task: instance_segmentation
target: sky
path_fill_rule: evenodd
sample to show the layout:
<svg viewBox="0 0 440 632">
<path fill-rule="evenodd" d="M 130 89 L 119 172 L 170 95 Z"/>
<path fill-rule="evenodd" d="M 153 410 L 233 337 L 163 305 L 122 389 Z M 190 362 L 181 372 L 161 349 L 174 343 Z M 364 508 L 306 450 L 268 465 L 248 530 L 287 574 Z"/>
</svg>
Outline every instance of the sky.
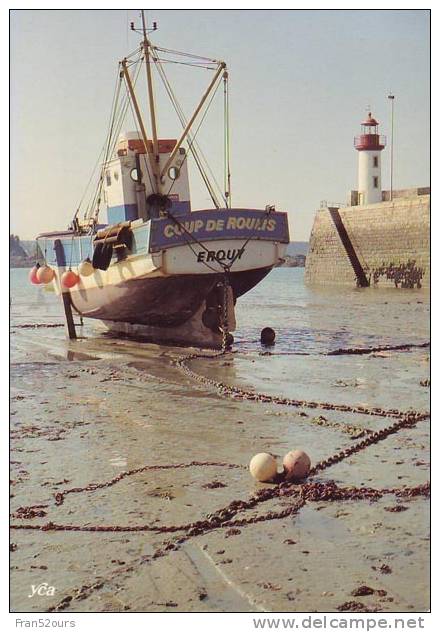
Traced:
<svg viewBox="0 0 440 632">
<path fill-rule="evenodd" d="M 353 137 L 358 134 L 369 107 L 380 124 L 380 132 L 388 137 L 388 147 L 383 151 L 382 188 L 389 188 L 390 90 L 395 96 L 394 161 L 393 188 L 429 185 L 430 50 L 429 11 L 418 10 L 227 10 L 148 10 L 148 20 L 158 22 L 158 30 L 151 38 L 155 44 L 227 61 L 230 78 L 230 99 L 232 202 L 235 207 L 263 208 L 269 203 L 288 213 L 292 240 L 308 240 L 316 211 L 321 201 L 346 202 L 349 189 L 357 189 L 357 153 L 353 147 Z M 139 22 L 137 10 L 12 10 L 10 20 L 11 230 L 22 239 L 33 239 L 39 232 L 66 228 L 76 210 L 101 149 L 107 131 L 118 61 L 137 47 L 141 38 L 128 29 L 129 21 Z M 222 183 L 223 119 L 221 98 L 208 114 L 197 139 Z M 187 116 L 211 79 L 206 70 L 175 66 L 168 70 Z M 182 130 L 157 86 L 159 137 L 174 138 Z M 190 164 L 192 209 L 210 207 L 210 201 L 194 165 Z M 135 129 L 130 116 L 124 128 Z"/>
</svg>

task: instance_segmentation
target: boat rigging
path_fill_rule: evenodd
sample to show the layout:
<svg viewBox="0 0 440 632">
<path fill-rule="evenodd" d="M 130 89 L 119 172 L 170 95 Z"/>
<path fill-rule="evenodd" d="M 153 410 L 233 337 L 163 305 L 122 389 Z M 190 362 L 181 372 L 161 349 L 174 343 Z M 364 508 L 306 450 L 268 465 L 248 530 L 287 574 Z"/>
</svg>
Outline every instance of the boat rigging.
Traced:
<svg viewBox="0 0 440 632">
<path fill-rule="evenodd" d="M 101 208 L 105 166 L 115 150 L 118 138 L 129 110 L 131 110 L 136 129 L 144 144 L 148 148 L 148 160 L 145 166 L 145 171 L 154 194 L 165 197 L 159 198 L 166 206 L 166 198 L 173 189 L 174 181 L 165 189 L 165 177 L 183 144 L 186 143 L 185 161 L 190 153 L 215 208 L 231 208 L 231 192 L 228 71 L 225 62 L 203 56 L 153 45 L 148 36 L 157 30 L 157 23 L 153 21 L 153 27 L 148 29 L 144 10 L 140 12 L 142 23 L 141 28 L 136 28 L 134 22 L 129 23 L 131 30 L 142 36 L 141 44 L 135 51 L 120 61 L 118 65 L 118 79 L 113 98 L 109 127 L 105 143 L 97 164 L 103 159 L 97 186 L 83 212 L 83 219 L 77 222 L 85 196 L 84 194 L 74 216 L 73 228 L 95 230 Z M 222 190 L 196 138 L 211 105 L 223 85 L 224 169 L 223 186 Z M 165 71 L 164 64 L 176 64 L 214 71 L 214 75 L 191 116 L 187 118 Z M 155 69 L 182 127 L 182 132 L 165 164 L 160 165 L 158 129 L 153 80 L 152 66 Z M 140 101 L 136 93 L 136 87 L 139 77 L 141 65 L 145 67 L 150 128 L 148 129 L 142 114 Z M 126 92 L 121 88 L 125 84 Z"/>
<path fill-rule="evenodd" d="M 95 171 L 100 167 L 97 185 L 85 200 L 93 178 L 89 182 L 68 230 L 43 233 L 37 237 L 41 256 L 30 275 L 31 283 L 52 283 L 56 292 L 62 297 L 69 337 L 75 337 L 72 312 L 100 321 L 110 330 L 146 336 L 155 341 L 177 342 L 218 348 L 224 345 L 235 325 L 235 304 L 237 299 L 257 284 L 281 261 L 289 238 L 287 215 L 266 204 L 262 209 L 232 207 L 231 196 L 228 71 L 224 61 L 158 46 L 151 42 L 150 36 L 158 27 L 149 28 L 141 10 L 141 29 L 131 28 L 142 37 L 139 47 L 119 62 L 107 134 Z M 214 101 L 223 92 L 223 188 L 219 184 L 198 142 L 198 134 Z M 206 69 L 211 75 L 190 116 L 186 115 L 165 70 L 167 63 Z M 153 76 L 158 76 L 178 118 L 182 129 L 177 138 L 164 138 L 159 132 Z M 214 208 L 193 210 L 190 194 L 188 160 L 191 154 L 210 196 Z M 120 132 L 130 111 L 136 131 Z M 146 82 L 145 99 L 140 98 L 139 80 L 144 68 Z M 149 116 L 143 117 L 143 101 L 147 105 Z"/>
</svg>

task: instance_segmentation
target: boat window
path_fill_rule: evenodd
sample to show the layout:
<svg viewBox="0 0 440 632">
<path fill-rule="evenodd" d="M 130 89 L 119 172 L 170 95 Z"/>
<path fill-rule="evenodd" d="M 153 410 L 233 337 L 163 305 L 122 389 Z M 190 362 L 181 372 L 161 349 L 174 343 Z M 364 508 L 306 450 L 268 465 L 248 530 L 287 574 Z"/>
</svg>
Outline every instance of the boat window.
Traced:
<svg viewBox="0 0 440 632">
<path fill-rule="evenodd" d="M 185 155 L 186 152 L 184 147 L 180 147 L 179 149 L 179 153 L 182 155 Z"/>
<path fill-rule="evenodd" d="M 106 174 L 106 182 L 107 186 L 110 186 L 111 184 L 111 176 L 109 171 L 107 171 Z"/>
<path fill-rule="evenodd" d="M 175 180 L 179 177 L 180 173 L 180 170 L 175 166 L 171 166 L 168 171 L 168 175 L 170 179 Z"/>
<path fill-rule="evenodd" d="M 133 168 L 130 172 L 130 176 L 133 181 L 137 182 L 138 180 L 138 172 L 137 168 Z"/>
</svg>

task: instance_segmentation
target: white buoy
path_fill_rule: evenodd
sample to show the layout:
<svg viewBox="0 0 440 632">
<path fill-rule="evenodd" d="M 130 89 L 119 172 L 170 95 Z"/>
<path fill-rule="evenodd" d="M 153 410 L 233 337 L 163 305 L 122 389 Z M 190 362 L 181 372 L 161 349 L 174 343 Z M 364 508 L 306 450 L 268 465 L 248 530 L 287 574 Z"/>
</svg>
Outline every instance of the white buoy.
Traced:
<svg viewBox="0 0 440 632">
<path fill-rule="evenodd" d="M 311 461 L 308 455 L 302 450 L 293 450 L 286 454 L 283 460 L 283 467 L 286 480 L 300 480 L 306 478 L 310 471 Z"/>
<path fill-rule="evenodd" d="M 95 270 L 89 258 L 87 258 L 80 263 L 78 267 L 78 271 L 80 275 L 85 277 L 89 276 L 93 274 Z"/>
<path fill-rule="evenodd" d="M 251 475 L 257 480 L 261 482 L 267 482 L 273 480 L 277 473 L 277 463 L 275 458 L 271 455 L 267 453 L 259 453 L 252 458 L 249 465 Z"/>
</svg>

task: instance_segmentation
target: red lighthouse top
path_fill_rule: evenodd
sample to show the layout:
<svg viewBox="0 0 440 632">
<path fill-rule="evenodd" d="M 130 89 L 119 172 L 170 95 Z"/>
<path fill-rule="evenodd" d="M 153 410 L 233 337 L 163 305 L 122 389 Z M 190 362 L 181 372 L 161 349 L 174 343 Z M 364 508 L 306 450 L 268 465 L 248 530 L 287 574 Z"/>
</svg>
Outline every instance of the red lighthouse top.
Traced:
<svg viewBox="0 0 440 632">
<path fill-rule="evenodd" d="M 380 124 L 372 117 L 372 115 L 370 111 L 366 120 L 362 122 L 362 126 L 372 127 L 372 126 L 376 127 Z"/>
<path fill-rule="evenodd" d="M 367 150 L 374 150 L 379 151 L 383 150 L 386 144 L 386 136 L 379 136 L 378 130 L 379 122 L 373 117 L 370 111 L 366 120 L 361 123 L 361 135 L 354 138 L 354 146 L 358 151 Z"/>
</svg>

